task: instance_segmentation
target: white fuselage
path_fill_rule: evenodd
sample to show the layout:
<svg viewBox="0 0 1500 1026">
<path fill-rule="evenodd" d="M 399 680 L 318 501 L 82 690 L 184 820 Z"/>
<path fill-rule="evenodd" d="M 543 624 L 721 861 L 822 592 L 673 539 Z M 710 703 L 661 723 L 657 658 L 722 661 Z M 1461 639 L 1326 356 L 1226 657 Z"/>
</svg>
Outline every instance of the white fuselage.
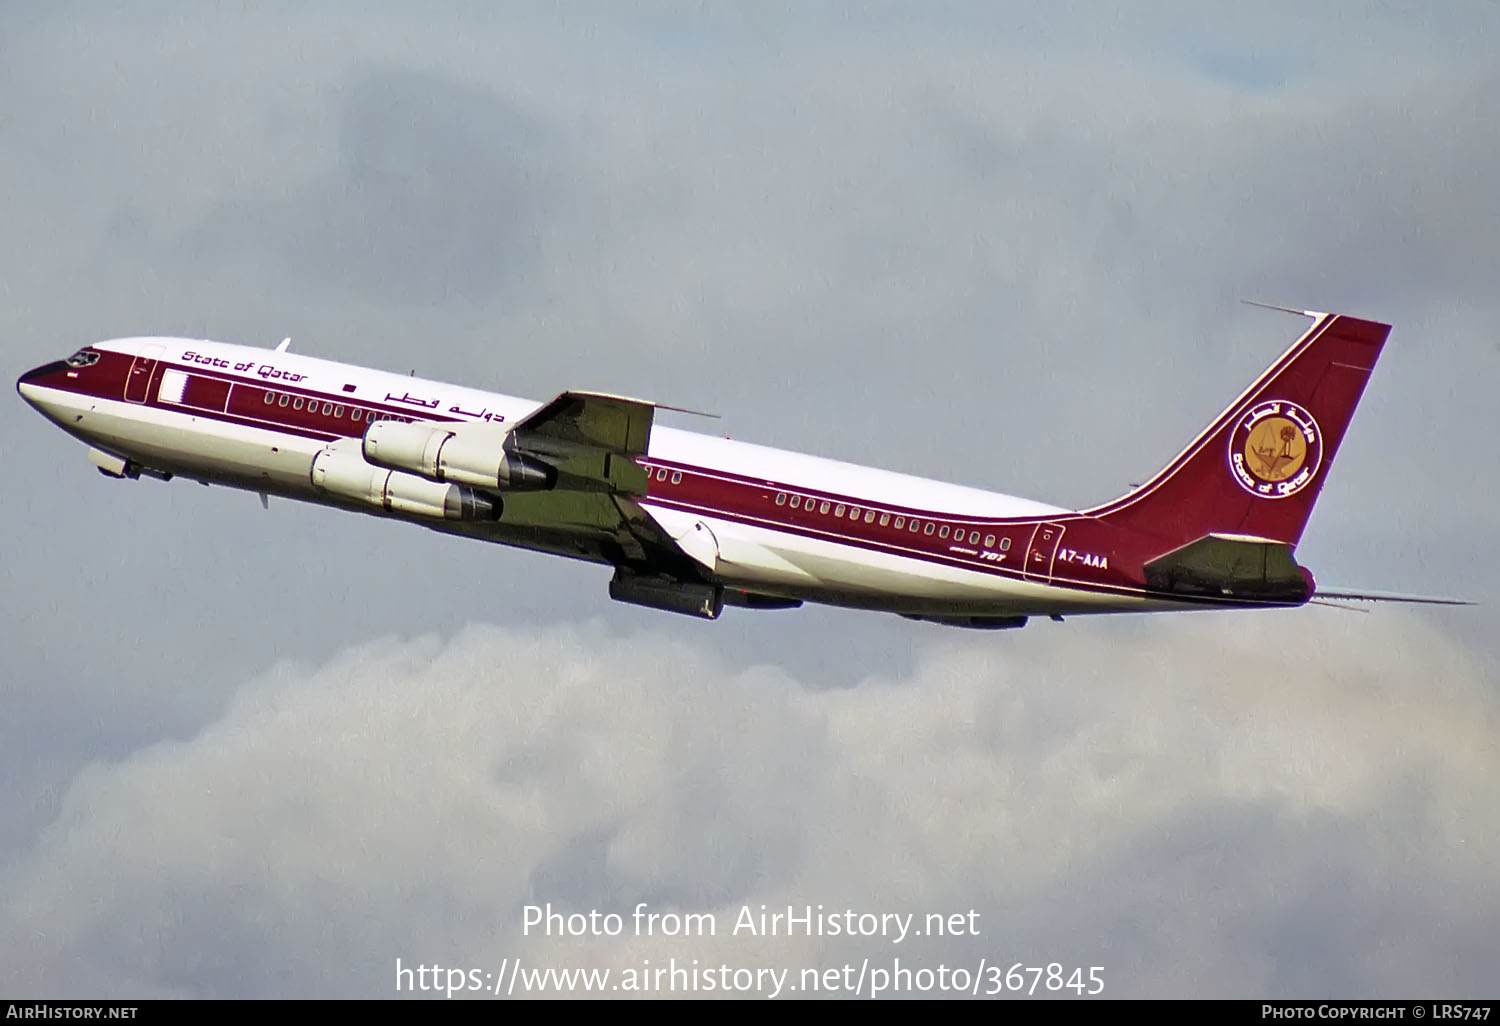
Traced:
<svg viewBox="0 0 1500 1026">
<path fill-rule="evenodd" d="M 1052 549 L 1044 566 L 1037 555 L 1043 525 L 1055 530 L 1051 547 L 1079 513 L 1024 499 L 666 427 L 655 427 L 643 465 L 651 476 L 650 492 L 634 501 L 720 584 L 764 595 L 931 616 L 1132 611 L 1190 607 L 1104 584 L 1082 589 L 1055 570 Z M 132 338 L 100 343 L 92 348 L 136 361 L 119 395 L 20 384 L 23 396 L 60 427 L 99 450 L 158 472 L 387 516 L 399 514 L 352 505 L 316 490 L 309 474 L 315 457 L 327 446 L 357 444 L 372 416 L 514 425 L 539 408 L 538 402 L 279 351 L 206 341 L 168 338 Z M 404 517 L 440 530 L 598 561 L 586 528 L 550 530 L 507 523 L 449 523 Z M 820 510 L 816 520 L 791 530 L 776 517 L 747 510 L 734 496 L 756 486 L 768 502 Z M 266 391 L 280 388 L 310 404 L 319 421 L 290 426 L 291 407 Z M 1041 570 L 1030 572 L 1023 564 L 1029 552 Z M 904 535 L 891 526 L 909 519 L 912 529 Z"/>
</svg>

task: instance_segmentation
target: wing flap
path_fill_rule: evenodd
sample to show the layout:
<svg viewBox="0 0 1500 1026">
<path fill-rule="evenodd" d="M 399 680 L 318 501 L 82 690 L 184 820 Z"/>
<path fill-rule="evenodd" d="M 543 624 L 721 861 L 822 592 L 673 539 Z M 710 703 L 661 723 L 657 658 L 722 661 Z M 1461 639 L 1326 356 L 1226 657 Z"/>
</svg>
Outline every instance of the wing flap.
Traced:
<svg viewBox="0 0 1500 1026">
<path fill-rule="evenodd" d="M 592 448 L 629 456 L 643 456 L 647 450 L 656 403 L 601 393 L 569 391 L 561 394 L 521 421 L 513 430 L 518 439 L 543 445 Z"/>
<path fill-rule="evenodd" d="M 649 401 L 597 392 L 570 391 L 561 394 L 519 422 L 512 430 L 511 437 L 518 450 L 539 457 L 557 469 L 560 489 L 578 491 L 600 491 L 628 495 L 645 495 L 648 476 L 637 460 L 647 453 L 656 408 L 672 408 Z"/>
<path fill-rule="evenodd" d="M 647 454 L 656 409 L 680 409 L 651 401 L 598 392 L 565 391 L 518 422 L 508 435 L 516 451 L 541 459 L 558 472 L 553 490 L 519 495 L 506 503 L 506 519 L 543 529 L 560 527 L 611 535 L 621 558 L 636 568 L 689 580 L 714 567 L 707 546 L 696 535 L 690 540 L 673 536 L 658 524 L 634 500 L 647 494 L 649 472 L 639 461 Z"/>
</svg>

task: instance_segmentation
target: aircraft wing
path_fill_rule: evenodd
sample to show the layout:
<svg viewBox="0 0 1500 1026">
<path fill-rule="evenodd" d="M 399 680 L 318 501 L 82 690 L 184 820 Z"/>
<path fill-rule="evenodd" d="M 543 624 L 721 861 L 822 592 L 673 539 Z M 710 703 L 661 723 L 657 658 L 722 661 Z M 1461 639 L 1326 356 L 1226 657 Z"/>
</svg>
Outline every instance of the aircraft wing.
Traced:
<svg viewBox="0 0 1500 1026">
<path fill-rule="evenodd" d="M 647 474 L 635 461 L 647 452 L 655 410 L 664 409 L 696 413 L 666 404 L 597 392 L 565 391 L 519 422 L 510 433 L 517 450 L 533 454 L 554 465 L 560 473 L 559 487 L 575 490 L 599 490 L 630 495 L 645 494 Z"/>
<path fill-rule="evenodd" d="M 561 394 L 518 423 L 510 433 L 517 451 L 537 456 L 558 469 L 558 489 L 633 495 L 645 494 L 648 473 L 635 461 L 647 452 L 655 408 L 655 403 L 598 393 L 568 391 Z"/>
<path fill-rule="evenodd" d="M 521 493 L 507 500 L 507 521 L 531 521 L 539 527 L 581 527 L 614 535 L 623 561 L 688 577 L 695 576 L 694 560 L 641 509 L 634 499 L 645 496 L 650 473 L 638 462 L 647 452 L 656 409 L 696 412 L 660 403 L 598 392 L 565 391 L 517 423 L 510 431 L 510 442 L 517 452 L 539 458 L 558 470 L 555 488 L 547 492 Z"/>
</svg>

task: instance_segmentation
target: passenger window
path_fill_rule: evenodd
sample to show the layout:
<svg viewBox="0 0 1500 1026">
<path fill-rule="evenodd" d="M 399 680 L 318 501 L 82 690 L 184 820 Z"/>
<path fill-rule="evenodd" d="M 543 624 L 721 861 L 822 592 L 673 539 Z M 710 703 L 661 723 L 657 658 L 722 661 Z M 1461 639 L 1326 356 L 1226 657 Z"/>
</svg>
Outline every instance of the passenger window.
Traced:
<svg viewBox="0 0 1500 1026">
<path fill-rule="evenodd" d="M 934 532 L 934 523 L 928 522 L 925 526 L 924 530 L 924 534 L 928 535 L 932 535 Z"/>
<path fill-rule="evenodd" d="M 671 483 L 675 485 L 681 483 L 682 479 L 682 473 L 674 471 L 671 476 Z"/>
<path fill-rule="evenodd" d="M 889 525 L 891 517 L 889 513 L 882 513 L 880 516 L 880 525 L 884 527 Z M 897 526 L 900 526 L 899 521 Z"/>
<path fill-rule="evenodd" d="M 994 535 L 986 535 L 984 539 L 984 546 L 987 548 L 992 548 L 995 544 L 996 539 Z"/>
<path fill-rule="evenodd" d="M 912 519 L 909 524 L 909 531 L 916 532 L 920 530 L 920 522 L 916 519 Z"/>
<path fill-rule="evenodd" d="M 656 473 L 656 479 L 658 482 L 662 482 L 666 481 L 669 472 L 664 468 L 659 468 Z"/>
<path fill-rule="evenodd" d="M 331 415 L 333 410 L 332 409 L 332 404 L 324 402 L 322 406 L 322 411 L 324 415 Z"/>
<path fill-rule="evenodd" d="M 827 514 L 830 509 L 830 504 L 827 500 L 820 503 L 819 512 L 821 514 Z"/>
<path fill-rule="evenodd" d="M 943 525 L 938 533 L 938 537 L 945 539 L 949 536 L 949 528 L 947 525 Z"/>
<path fill-rule="evenodd" d="M 778 493 L 775 500 L 775 503 L 778 507 L 783 505 L 787 502 L 787 497 L 785 493 Z"/>
<path fill-rule="evenodd" d="M 867 510 L 864 515 L 864 522 L 867 524 L 873 523 L 876 515 L 873 510 Z"/>
<path fill-rule="evenodd" d="M 300 397 L 299 397 L 294 400 L 293 405 L 294 410 L 301 410 L 304 404 L 304 400 Z"/>
<path fill-rule="evenodd" d="M 980 536 L 978 531 L 971 531 L 969 537 L 969 544 L 978 544 Z"/>
<path fill-rule="evenodd" d="M 792 509 L 798 509 L 801 501 L 799 496 L 793 495 L 790 499 L 790 505 Z"/>
<path fill-rule="evenodd" d="M 286 407 L 290 400 L 290 396 L 287 394 L 281 394 L 278 401 L 278 405 L 282 407 Z"/>
<path fill-rule="evenodd" d="M 900 516 L 895 518 L 894 525 L 897 530 L 902 529 L 905 525 L 905 518 Z"/>
<path fill-rule="evenodd" d="M 275 393 L 268 391 L 264 395 L 264 402 L 267 404 L 272 404 L 275 400 Z"/>
<path fill-rule="evenodd" d="M 1001 539 L 999 547 L 1002 552 L 1009 551 L 1011 544 L 1011 540 L 1009 536 Z"/>
<path fill-rule="evenodd" d="M 356 422 L 360 421 L 362 418 L 362 411 L 356 408 L 355 409 L 351 409 L 350 414 L 352 420 Z"/>
<path fill-rule="evenodd" d="M 845 504 L 838 504 L 835 508 L 834 515 L 841 518 L 845 512 Z"/>
<path fill-rule="evenodd" d="M 342 417 L 344 414 L 344 407 L 340 405 L 334 407 L 334 416 L 338 417 Z"/>
</svg>

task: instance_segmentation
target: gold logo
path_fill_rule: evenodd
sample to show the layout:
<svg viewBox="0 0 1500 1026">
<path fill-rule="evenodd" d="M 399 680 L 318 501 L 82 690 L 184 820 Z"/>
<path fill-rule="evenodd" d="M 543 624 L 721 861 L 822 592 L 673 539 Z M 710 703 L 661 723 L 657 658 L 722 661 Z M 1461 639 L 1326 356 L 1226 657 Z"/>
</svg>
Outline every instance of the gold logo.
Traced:
<svg viewBox="0 0 1500 1026">
<path fill-rule="evenodd" d="M 1248 433 L 1245 446 L 1245 456 L 1252 474 L 1264 481 L 1279 482 L 1293 476 L 1306 462 L 1307 444 L 1301 430 L 1290 420 L 1284 417 L 1274 416 L 1258 422 Z"/>
<path fill-rule="evenodd" d="M 1298 405 L 1284 400 L 1272 400 L 1259 403 L 1245 413 L 1229 436 L 1229 467 L 1237 482 L 1247 491 L 1260 498 L 1275 499 L 1284 498 L 1296 493 L 1314 480 L 1321 463 L 1321 431 L 1310 413 Z"/>
</svg>

